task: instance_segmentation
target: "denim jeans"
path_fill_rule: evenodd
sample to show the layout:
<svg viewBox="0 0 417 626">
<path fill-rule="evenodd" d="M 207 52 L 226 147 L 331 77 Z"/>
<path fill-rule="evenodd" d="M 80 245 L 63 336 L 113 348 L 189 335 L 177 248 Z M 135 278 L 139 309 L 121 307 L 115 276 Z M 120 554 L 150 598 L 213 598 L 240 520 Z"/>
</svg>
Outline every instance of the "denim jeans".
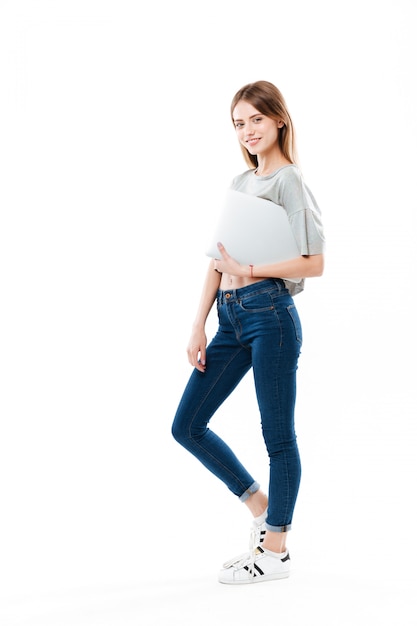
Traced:
<svg viewBox="0 0 417 626">
<path fill-rule="evenodd" d="M 300 481 L 301 467 L 294 425 L 294 411 L 296 396 L 296 374 L 302 339 L 301 323 L 292 298 L 281 279 L 266 279 L 236 290 L 219 290 L 217 295 L 218 331 L 207 347 L 205 372 L 193 370 L 178 407 L 172 427 L 173 437 L 194 455 L 236 495 L 243 501 L 259 489 L 259 485 L 225 442 L 207 427 L 211 417 L 236 387 L 246 373 L 252 368 L 264 439 L 269 459 L 270 469 L 266 526 L 269 531 L 283 532 L 290 529 Z"/>
</svg>

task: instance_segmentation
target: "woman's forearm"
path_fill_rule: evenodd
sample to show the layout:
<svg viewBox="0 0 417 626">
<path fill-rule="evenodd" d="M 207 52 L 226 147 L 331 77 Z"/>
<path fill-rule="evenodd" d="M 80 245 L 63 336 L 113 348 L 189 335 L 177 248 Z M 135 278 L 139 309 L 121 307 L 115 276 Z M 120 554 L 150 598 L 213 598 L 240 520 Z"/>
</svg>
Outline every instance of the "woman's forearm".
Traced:
<svg viewBox="0 0 417 626">
<path fill-rule="evenodd" d="M 213 261 L 211 259 L 207 272 L 199 304 L 193 325 L 194 328 L 201 327 L 202 329 L 205 325 L 207 318 L 215 300 L 220 283 L 221 278 L 221 274 L 215 271 Z"/>
</svg>

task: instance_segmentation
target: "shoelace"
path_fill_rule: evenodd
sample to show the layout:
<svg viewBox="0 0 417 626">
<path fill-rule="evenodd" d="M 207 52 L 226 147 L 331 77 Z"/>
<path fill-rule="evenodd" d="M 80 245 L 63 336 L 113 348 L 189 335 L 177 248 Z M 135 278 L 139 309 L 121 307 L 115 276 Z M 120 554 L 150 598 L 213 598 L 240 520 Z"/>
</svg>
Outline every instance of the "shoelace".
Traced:
<svg viewBox="0 0 417 626">
<path fill-rule="evenodd" d="M 258 541 L 257 532 L 259 529 L 259 527 L 253 526 L 251 530 L 249 546 L 249 551 L 241 554 L 225 562 L 222 566 L 226 569 L 232 567 L 238 569 L 246 565 L 251 568 L 249 571 L 252 576 L 254 576 L 254 562 L 255 560 Z"/>
</svg>

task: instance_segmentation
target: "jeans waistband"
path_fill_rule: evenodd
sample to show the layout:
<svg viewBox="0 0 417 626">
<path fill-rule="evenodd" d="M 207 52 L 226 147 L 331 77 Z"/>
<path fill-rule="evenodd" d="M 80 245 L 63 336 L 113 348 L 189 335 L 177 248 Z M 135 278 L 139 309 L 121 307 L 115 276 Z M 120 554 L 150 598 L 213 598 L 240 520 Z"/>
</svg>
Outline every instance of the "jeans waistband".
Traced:
<svg viewBox="0 0 417 626">
<path fill-rule="evenodd" d="M 229 302 L 233 301 L 237 301 L 247 296 L 262 293 L 276 289 L 282 291 L 286 289 L 284 281 L 279 278 L 272 278 L 256 282 L 241 288 L 228 290 L 218 290 L 217 297 L 218 304 L 222 304 L 225 300 Z"/>
</svg>

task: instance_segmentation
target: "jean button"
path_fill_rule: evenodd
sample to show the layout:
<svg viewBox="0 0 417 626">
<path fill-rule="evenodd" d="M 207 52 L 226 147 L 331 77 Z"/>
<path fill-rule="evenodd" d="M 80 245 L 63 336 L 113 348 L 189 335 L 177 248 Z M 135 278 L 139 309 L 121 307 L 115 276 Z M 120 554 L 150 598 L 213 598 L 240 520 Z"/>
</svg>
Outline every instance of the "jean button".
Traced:
<svg viewBox="0 0 417 626">
<path fill-rule="evenodd" d="M 232 296 L 231 295 L 230 293 L 226 293 L 225 295 L 226 299 L 228 299 Z"/>
</svg>

